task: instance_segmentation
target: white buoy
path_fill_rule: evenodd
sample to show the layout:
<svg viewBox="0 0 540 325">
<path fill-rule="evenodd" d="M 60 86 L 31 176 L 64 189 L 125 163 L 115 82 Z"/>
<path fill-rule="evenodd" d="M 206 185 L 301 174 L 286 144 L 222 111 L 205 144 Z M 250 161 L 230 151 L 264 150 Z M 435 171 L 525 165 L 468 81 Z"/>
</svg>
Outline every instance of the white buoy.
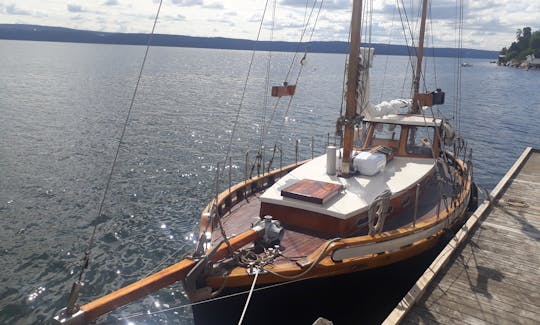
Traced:
<svg viewBox="0 0 540 325">
<path fill-rule="evenodd" d="M 327 174 L 330 175 L 335 175 L 336 173 L 336 147 L 334 146 L 328 146 L 327 149 Z"/>
</svg>

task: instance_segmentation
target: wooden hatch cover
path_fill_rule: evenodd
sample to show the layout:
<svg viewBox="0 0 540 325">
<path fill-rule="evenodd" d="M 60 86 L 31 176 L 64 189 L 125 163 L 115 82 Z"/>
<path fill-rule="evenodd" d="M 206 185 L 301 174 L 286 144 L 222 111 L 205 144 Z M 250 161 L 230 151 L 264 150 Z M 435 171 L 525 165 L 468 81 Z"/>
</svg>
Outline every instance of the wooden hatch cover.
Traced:
<svg viewBox="0 0 540 325">
<path fill-rule="evenodd" d="M 343 189 L 344 185 L 306 179 L 303 179 L 281 190 L 281 196 L 296 199 L 307 202 L 319 204 L 323 204 L 338 194 L 341 189 Z"/>
</svg>

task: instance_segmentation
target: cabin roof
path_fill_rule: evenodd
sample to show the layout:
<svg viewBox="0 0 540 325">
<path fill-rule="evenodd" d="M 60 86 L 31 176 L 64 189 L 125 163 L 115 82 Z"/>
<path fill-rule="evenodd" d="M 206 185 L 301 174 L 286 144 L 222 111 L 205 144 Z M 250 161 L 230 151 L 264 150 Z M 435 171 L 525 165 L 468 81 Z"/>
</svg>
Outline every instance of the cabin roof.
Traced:
<svg viewBox="0 0 540 325">
<path fill-rule="evenodd" d="M 387 115 L 380 117 L 376 117 L 363 120 L 369 122 L 381 123 L 398 124 L 402 125 L 423 126 L 427 126 L 431 127 L 440 126 L 442 123 L 442 119 L 428 116 L 412 114 L 401 114 L 399 115 L 393 114 Z"/>
<path fill-rule="evenodd" d="M 428 158 L 394 157 L 386 166 L 384 170 L 373 176 L 356 175 L 349 178 L 342 178 L 335 175 L 326 175 L 327 155 L 322 155 L 293 170 L 264 192 L 260 198 L 261 202 L 270 203 L 282 206 L 286 206 L 319 213 L 342 219 L 347 219 L 367 209 L 376 196 L 388 189 L 395 196 L 418 183 L 435 168 L 435 159 Z M 344 186 L 342 192 L 322 205 L 282 196 L 280 191 L 303 179 L 308 179 L 316 181 L 331 183 Z"/>
</svg>

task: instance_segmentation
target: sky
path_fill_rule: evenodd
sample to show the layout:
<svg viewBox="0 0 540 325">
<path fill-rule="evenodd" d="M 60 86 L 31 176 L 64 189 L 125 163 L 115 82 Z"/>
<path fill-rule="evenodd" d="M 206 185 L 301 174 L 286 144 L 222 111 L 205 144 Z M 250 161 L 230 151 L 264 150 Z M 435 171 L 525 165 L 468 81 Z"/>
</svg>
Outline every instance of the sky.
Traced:
<svg viewBox="0 0 540 325">
<path fill-rule="evenodd" d="M 260 38 L 265 40 L 298 41 L 307 20 L 312 27 L 322 0 L 303 0 L 163 0 L 158 22 L 154 33 L 196 36 L 256 39 L 263 12 L 265 16 Z M 126 32 L 147 33 L 151 31 L 160 0 L 0 0 L 0 23 L 15 24 L 32 24 L 111 32 Z M 540 30 L 540 0 L 461 0 L 463 7 L 463 47 L 477 49 L 498 50 L 515 40 L 516 30 L 529 26 L 533 31 Z M 363 0 L 366 4 L 373 7 L 371 21 L 371 41 L 377 43 L 404 44 L 405 39 L 399 13 L 396 9 L 396 2 L 405 3 L 406 16 L 402 15 L 403 20 L 409 20 L 411 29 L 415 30 L 419 7 L 410 7 L 411 0 Z M 325 41 L 346 41 L 348 37 L 351 11 L 351 0 L 324 0 L 312 40 Z M 427 46 L 444 47 L 455 47 L 457 43 L 457 17 L 456 0 L 433 0 L 431 6 L 428 27 Z M 309 39 L 311 26 L 303 40 Z M 309 14 L 314 6 L 312 18 L 308 20 Z"/>
</svg>

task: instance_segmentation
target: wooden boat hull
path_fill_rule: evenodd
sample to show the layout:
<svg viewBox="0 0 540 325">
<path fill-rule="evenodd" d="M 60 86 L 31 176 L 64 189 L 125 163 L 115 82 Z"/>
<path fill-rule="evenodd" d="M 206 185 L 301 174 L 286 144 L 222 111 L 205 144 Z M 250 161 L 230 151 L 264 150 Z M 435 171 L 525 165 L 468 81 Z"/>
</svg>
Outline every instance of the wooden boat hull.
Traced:
<svg viewBox="0 0 540 325">
<path fill-rule="evenodd" d="M 337 239 L 327 238 L 318 242 L 309 255 L 295 260 L 280 260 L 265 266 L 258 276 L 257 284 L 269 284 L 301 279 L 326 277 L 372 269 L 399 262 L 420 254 L 434 247 L 441 239 L 446 231 L 463 220 L 470 199 L 473 184 L 471 172 L 466 164 L 458 159 L 453 159 L 457 170 L 456 174 L 461 178 L 462 189 L 457 197 L 446 199 L 445 203 L 430 211 L 416 223 L 376 235 L 370 235 L 366 234 Z M 220 269 L 218 266 L 219 272 L 205 275 L 204 280 L 205 285 L 215 290 L 226 287 L 243 287 L 251 285 L 254 279 L 253 271 L 243 266 Z M 272 182 L 264 181 L 265 176 L 252 180 L 258 184 L 274 183 L 277 179 L 276 175 L 284 175 L 299 165 L 285 167 L 271 176 Z M 218 227 L 203 217 L 201 228 L 206 231 L 212 225 L 214 233 Z M 227 197 L 236 191 L 225 191 L 219 197 L 230 202 L 235 201 Z M 254 188 L 249 181 L 243 185 L 249 188 Z M 210 211 L 212 205 L 208 206 L 206 212 Z M 233 205 L 227 210 L 232 211 Z M 224 215 L 223 220 L 228 220 Z"/>
<path fill-rule="evenodd" d="M 378 268 L 405 260 L 420 254 L 432 248 L 441 240 L 442 231 L 441 234 L 434 237 L 422 240 L 411 246 L 403 248 L 398 251 L 379 254 L 348 259 L 340 262 L 333 262 L 330 256 L 324 259 L 311 271 L 300 277 L 293 279 L 289 279 L 283 278 L 283 276 L 294 277 L 304 270 L 297 265 L 292 264 L 274 268 L 268 268 L 270 270 L 279 274 L 279 275 L 268 273 L 259 274 L 256 284 L 270 284 L 291 281 L 291 280 L 317 278 L 335 276 L 350 273 L 360 272 L 366 270 Z M 225 282 L 225 277 L 208 277 L 206 281 L 207 285 L 215 289 L 219 288 L 223 286 L 230 288 L 237 287 L 245 287 L 251 285 L 253 281 L 253 276 L 247 273 L 245 268 L 238 267 L 232 270 L 228 275 Z"/>
</svg>

